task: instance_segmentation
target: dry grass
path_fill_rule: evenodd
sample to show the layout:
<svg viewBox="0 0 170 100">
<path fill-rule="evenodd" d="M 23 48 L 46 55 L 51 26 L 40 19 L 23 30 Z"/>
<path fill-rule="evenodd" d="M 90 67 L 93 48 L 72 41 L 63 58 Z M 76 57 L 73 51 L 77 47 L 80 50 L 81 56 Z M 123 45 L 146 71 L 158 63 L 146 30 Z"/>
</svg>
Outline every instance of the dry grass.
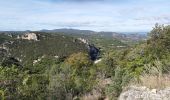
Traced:
<svg viewBox="0 0 170 100">
<path fill-rule="evenodd" d="M 167 75 L 158 76 L 150 75 L 144 75 L 140 77 L 140 82 L 139 83 L 135 82 L 131 83 L 130 85 L 145 86 L 151 89 L 163 89 L 167 87 L 170 87 L 170 75 L 169 74 Z"/>
</svg>

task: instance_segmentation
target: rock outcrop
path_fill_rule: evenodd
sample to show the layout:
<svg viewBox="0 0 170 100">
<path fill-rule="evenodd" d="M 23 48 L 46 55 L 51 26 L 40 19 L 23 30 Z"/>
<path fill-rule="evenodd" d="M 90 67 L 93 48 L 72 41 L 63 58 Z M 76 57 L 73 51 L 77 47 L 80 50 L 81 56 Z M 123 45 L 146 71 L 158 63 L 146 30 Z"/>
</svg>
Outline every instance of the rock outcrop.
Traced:
<svg viewBox="0 0 170 100">
<path fill-rule="evenodd" d="M 83 38 L 78 38 L 78 41 L 79 39 L 82 43 L 86 44 L 89 44 L 87 40 Z"/>
<path fill-rule="evenodd" d="M 17 37 L 18 39 L 22 38 L 21 39 L 33 40 L 38 41 L 38 38 L 36 34 L 34 33 L 27 33 L 21 36 L 22 37 Z"/>
<path fill-rule="evenodd" d="M 119 98 L 119 100 L 170 100 L 170 88 L 166 88 L 161 90 L 154 89 L 150 89 L 146 87 L 142 86 L 144 87 L 139 87 L 131 86 L 131 87 L 122 93 L 121 94 Z"/>
</svg>

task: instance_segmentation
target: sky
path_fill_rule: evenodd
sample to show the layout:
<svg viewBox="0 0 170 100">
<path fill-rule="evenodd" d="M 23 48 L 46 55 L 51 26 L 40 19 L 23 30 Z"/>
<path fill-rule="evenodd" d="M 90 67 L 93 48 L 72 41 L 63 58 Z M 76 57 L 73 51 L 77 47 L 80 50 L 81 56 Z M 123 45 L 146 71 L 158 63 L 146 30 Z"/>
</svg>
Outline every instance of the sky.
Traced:
<svg viewBox="0 0 170 100">
<path fill-rule="evenodd" d="M 154 27 L 155 23 L 163 24 L 168 25 L 170 24 L 170 0 L 0 0 L 0 31 L 12 31 L 33 30 L 50 29 L 67 28 L 87 30 L 100 31 L 128 32 L 145 32 L 149 31 Z"/>
</svg>

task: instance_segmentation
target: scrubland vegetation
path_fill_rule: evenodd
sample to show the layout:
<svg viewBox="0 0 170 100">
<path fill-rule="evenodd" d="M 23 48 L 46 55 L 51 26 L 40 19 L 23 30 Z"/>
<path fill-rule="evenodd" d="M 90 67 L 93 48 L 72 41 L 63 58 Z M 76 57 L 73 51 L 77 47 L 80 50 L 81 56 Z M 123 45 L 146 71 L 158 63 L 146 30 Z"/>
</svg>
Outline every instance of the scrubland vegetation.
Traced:
<svg viewBox="0 0 170 100">
<path fill-rule="evenodd" d="M 14 60 L 2 60 L 0 68 L 0 95 L 1 99 L 8 100 L 73 100 L 104 100 L 106 97 L 112 100 L 117 99 L 125 87 L 131 84 L 139 85 L 143 85 L 152 88 L 164 88 L 169 86 L 170 80 L 170 73 L 169 75 L 170 67 L 170 26 L 164 26 L 156 24 L 152 31 L 148 33 L 148 37 L 147 41 L 123 49 L 110 49 L 104 52 L 101 56 L 102 61 L 96 64 L 91 60 L 87 52 L 79 49 L 78 48 L 79 52 L 75 52 L 65 58 L 44 57 L 40 61 L 35 64 L 31 64 L 25 65 L 19 62 L 15 62 Z M 53 50 L 57 50 L 52 48 L 47 51 Z M 85 46 L 80 44 L 80 48 Z M 28 51 L 31 49 L 30 45 L 30 49 L 26 48 Z M 45 44 L 47 42 L 42 42 Z"/>
</svg>

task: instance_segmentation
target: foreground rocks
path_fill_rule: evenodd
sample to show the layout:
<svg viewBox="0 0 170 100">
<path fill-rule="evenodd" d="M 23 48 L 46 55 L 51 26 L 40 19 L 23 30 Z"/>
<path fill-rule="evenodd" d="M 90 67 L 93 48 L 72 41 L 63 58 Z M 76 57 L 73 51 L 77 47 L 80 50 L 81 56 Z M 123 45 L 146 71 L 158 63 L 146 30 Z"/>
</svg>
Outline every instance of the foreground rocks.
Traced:
<svg viewBox="0 0 170 100">
<path fill-rule="evenodd" d="M 160 90 L 154 89 L 150 89 L 146 87 L 140 87 L 132 86 L 130 87 L 126 90 L 127 91 L 122 92 L 119 98 L 119 100 L 170 100 L 170 87 L 168 88 L 167 88 Z"/>
</svg>

